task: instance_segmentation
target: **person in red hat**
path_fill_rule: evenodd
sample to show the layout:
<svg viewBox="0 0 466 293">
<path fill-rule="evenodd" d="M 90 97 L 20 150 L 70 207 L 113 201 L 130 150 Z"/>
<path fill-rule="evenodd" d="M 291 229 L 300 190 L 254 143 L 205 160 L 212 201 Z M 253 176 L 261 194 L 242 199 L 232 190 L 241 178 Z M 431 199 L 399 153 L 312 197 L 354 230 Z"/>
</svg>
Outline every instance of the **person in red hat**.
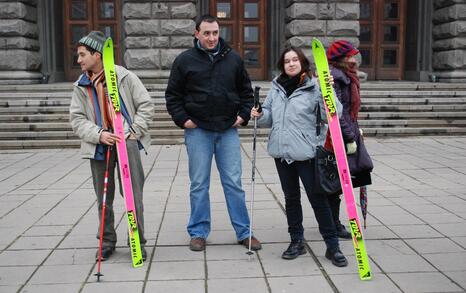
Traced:
<svg viewBox="0 0 466 293">
<path fill-rule="evenodd" d="M 358 124 L 358 115 L 361 103 L 360 92 L 360 81 L 357 74 L 357 61 L 354 56 L 360 53 L 351 43 L 345 40 L 339 40 L 332 43 L 327 51 L 327 56 L 331 69 L 331 74 L 334 79 L 334 87 L 336 95 L 339 99 L 343 107 L 340 123 L 343 137 L 345 143 L 348 162 L 352 178 L 353 187 L 365 186 L 371 184 L 371 172 L 373 168 L 373 163 L 364 145 L 362 134 Z M 351 233 L 349 233 L 339 219 L 340 205 L 341 201 L 340 194 L 329 196 L 329 201 L 337 231 L 338 238 L 352 239 Z M 333 148 L 330 136 L 328 135 L 324 146 L 328 149 Z"/>
</svg>

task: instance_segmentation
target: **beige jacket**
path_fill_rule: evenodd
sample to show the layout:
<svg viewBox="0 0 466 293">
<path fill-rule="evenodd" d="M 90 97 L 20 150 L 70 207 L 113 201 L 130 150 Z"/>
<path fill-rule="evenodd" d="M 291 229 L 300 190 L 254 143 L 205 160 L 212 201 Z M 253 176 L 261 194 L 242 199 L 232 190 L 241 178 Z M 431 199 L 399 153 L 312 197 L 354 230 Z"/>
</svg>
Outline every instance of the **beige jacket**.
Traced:
<svg viewBox="0 0 466 293">
<path fill-rule="evenodd" d="M 150 144 L 149 123 L 152 121 L 154 113 L 154 107 L 149 94 L 139 78 L 133 73 L 121 66 L 115 66 L 119 86 L 118 90 L 130 116 L 132 121 L 131 127 L 134 129 L 136 137 L 143 145 L 146 151 Z M 81 140 L 81 150 L 82 158 L 90 159 L 94 158 L 96 147 L 99 141 L 101 127 L 96 124 L 93 105 L 86 86 L 79 85 L 80 78 L 75 82 L 70 107 L 70 121 L 73 131 Z"/>
</svg>

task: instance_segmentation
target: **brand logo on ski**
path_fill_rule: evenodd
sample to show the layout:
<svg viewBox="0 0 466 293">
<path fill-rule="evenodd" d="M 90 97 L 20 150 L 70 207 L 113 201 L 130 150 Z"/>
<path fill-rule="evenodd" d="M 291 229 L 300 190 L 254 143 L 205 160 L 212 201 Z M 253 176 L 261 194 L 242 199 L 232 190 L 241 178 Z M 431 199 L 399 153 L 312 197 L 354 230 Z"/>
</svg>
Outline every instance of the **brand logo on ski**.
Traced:
<svg viewBox="0 0 466 293">
<path fill-rule="evenodd" d="M 362 235 L 360 230 L 359 229 L 358 225 L 356 221 L 356 219 L 350 219 L 350 226 L 352 233 L 356 239 L 356 240 L 360 240 L 362 239 Z"/>
</svg>

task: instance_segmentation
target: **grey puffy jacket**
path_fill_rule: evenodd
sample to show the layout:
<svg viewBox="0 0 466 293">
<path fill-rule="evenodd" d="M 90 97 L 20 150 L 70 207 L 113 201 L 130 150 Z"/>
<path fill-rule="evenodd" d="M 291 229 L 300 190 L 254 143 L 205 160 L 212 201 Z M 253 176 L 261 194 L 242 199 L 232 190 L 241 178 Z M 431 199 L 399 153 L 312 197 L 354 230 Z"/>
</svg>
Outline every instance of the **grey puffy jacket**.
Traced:
<svg viewBox="0 0 466 293">
<path fill-rule="evenodd" d="M 322 96 L 318 85 L 315 79 L 306 78 L 304 85 L 298 88 L 287 98 L 283 87 L 277 81 L 276 77 L 272 82 L 272 87 L 269 92 L 263 105 L 263 114 L 258 121 L 259 127 L 271 127 L 268 142 L 268 153 L 274 158 L 282 158 L 289 162 L 308 160 L 315 157 L 315 147 L 324 143 L 327 130 L 326 124 L 321 127 L 321 132 L 319 136 L 316 135 L 316 123 L 317 107 L 320 107 L 321 117 L 323 122 L 327 122 Z M 338 113 L 341 114 L 342 107 L 337 98 L 336 100 Z"/>
</svg>

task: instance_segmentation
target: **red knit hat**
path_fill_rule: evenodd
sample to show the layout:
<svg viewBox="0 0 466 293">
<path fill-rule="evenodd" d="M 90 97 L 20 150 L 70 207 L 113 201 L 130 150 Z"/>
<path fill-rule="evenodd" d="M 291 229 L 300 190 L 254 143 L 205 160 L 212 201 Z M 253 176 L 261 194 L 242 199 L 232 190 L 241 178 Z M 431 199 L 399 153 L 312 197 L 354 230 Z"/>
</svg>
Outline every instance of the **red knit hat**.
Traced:
<svg viewBox="0 0 466 293">
<path fill-rule="evenodd" d="M 359 50 L 355 48 L 352 44 L 347 41 L 343 40 L 340 40 L 333 42 L 327 50 L 327 56 L 328 60 L 333 61 L 334 61 L 342 57 L 346 57 L 353 56 L 359 53 Z"/>
</svg>

